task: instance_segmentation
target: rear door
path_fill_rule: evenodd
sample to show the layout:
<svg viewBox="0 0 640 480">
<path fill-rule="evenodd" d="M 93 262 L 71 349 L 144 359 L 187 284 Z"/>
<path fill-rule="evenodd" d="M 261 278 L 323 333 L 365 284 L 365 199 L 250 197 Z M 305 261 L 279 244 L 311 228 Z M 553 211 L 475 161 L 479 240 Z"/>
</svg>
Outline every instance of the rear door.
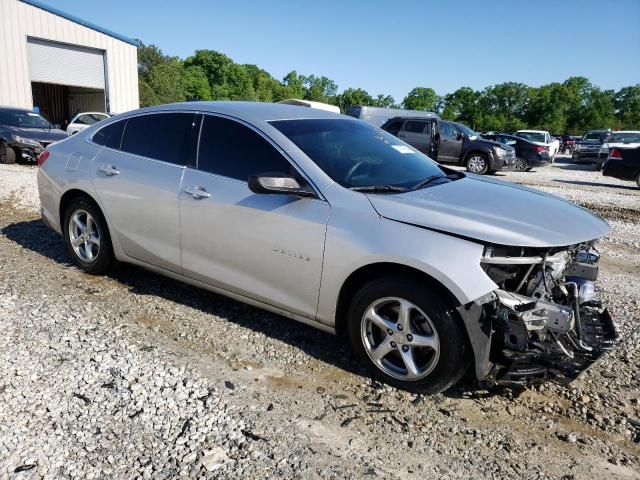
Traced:
<svg viewBox="0 0 640 480">
<path fill-rule="evenodd" d="M 234 293 L 266 303 L 309 318 L 315 318 L 321 275 L 326 228 L 330 208 L 327 202 L 318 198 L 300 198 L 285 194 L 255 194 L 247 187 L 248 176 L 271 172 L 291 174 L 304 181 L 297 170 L 276 146 L 251 127 L 232 119 L 204 114 L 199 142 L 197 168 L 187 168 L 181 184 L 180 199 L 182 266 L 184 275 Z"/>
<path fill-rule="evenodd" d="M 194 113 L 171 112 L 148 114 L 129 118 L 98 131 L 92 140 L 105 146 L 92 161 L 92 176 L 94 187 L 112 230 L 111 234 L 117 239 L 125 254 L 137 260 L 175 272 L 180 272 L 180 239 L 178 193 L 184 169 L 194 158 L 196 134 Z M 109 129 L 115 131 L 109 136 Z"/>
<path fill-rule="evenodd" d="M 423 120 L 406 120 L 403 125 L 399 133 L 398 137 L 423 153 L 429 154 L 431 140 L 430 131 L 427 133 L 427 121 Z"/>
</svg>

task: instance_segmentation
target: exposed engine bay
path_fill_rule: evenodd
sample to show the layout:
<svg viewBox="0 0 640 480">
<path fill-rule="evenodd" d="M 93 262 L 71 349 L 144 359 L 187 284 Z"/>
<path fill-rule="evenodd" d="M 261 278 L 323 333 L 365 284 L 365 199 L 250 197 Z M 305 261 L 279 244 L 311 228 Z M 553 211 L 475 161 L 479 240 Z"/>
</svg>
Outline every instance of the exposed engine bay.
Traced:
<svg viewBox="0 0 640 480">
<path fill-rule="evenodd" d="M 523 384 L 548 379 L 567 384 L 591 365 L 606 351 L 612 348 L 616 337 L 616 332 L 610 315 L 597 299 L 594 282 L 597 278 L 599 253 L 592 242 L 567 248 L 547 249 L 487 246 L 482 259 L 482 268 L 500 288 L 478 302 L 483 304 L 485 318 L 491 319 L 491 347 L 489 356 L 492 366 L 486 379 L 505 384 Z"/>
</svg>

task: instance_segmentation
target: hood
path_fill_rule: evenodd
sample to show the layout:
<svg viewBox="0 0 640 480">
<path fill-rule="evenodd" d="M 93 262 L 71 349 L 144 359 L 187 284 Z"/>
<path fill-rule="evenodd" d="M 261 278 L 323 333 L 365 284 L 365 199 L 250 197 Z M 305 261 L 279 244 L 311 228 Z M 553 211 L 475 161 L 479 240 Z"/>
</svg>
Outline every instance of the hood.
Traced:
<svg viewBox="0 0 640 480">
<path fill-rule="evenodd" d="M 64 131 L 57 129 L 24 128 L 8 126 L 4 128 L 11 133 L 30 139 L 48 143 L 61 140 L 66 138 L 69 136 Z"/>
<path fill-rule="evenodd" d="M 538 247 L 549 247 L 568 246 L 602 237 L 610 232 L 610 227 L 606 221 L 583 208 L 554 196 L 514 184 L 467 174 L 465 178 L 402 194 L 382 195 L 369 194 L 368 198 L 376 211 L 385 218 L 473 239 L 481 242 L 509 246 Z"/>
</svg>

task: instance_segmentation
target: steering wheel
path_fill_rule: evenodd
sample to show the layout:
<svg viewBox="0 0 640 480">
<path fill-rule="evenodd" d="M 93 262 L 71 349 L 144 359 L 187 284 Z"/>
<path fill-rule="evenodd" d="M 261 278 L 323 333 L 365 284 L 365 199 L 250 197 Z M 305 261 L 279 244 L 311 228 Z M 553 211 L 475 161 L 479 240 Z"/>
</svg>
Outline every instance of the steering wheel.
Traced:
<svg viewBox="0 0 640 480">
<path fill-rule="evenodd" d="M 345 176 L 345 182 L 349 184 L 349 181 L 355 173 L 361 166 L 365 165 L 365 161 L 360 161 L 356 163 L 349 169 L 349 170 Z"/>
</svg>

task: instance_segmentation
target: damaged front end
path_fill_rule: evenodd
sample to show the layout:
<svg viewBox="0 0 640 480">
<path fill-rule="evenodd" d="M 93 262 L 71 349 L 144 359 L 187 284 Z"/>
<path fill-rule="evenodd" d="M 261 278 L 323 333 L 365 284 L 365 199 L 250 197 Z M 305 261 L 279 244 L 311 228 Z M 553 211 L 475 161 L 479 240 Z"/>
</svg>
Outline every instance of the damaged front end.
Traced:
<svg viewBox="0 0 640 480">
<path fill-rule="evenodd" d="M 502 384 L 526 384 L 548 379 L 561 383 L 569 383 L 590 366 L 606 351 L 612 348 L 616 337 L 616 332 L 610 315 L 596 298 L 594 282 L 597 278 L 599 255 L 592 242 L 567 248 L 544 249 L 486 246 L 481 264 L 486 274 L 499 286 L 497 290 L 474 303 L 481 308 L 488 341 L 486 345 L 486 369 L 476 369 L 480 378 Z"/>
</svg>

